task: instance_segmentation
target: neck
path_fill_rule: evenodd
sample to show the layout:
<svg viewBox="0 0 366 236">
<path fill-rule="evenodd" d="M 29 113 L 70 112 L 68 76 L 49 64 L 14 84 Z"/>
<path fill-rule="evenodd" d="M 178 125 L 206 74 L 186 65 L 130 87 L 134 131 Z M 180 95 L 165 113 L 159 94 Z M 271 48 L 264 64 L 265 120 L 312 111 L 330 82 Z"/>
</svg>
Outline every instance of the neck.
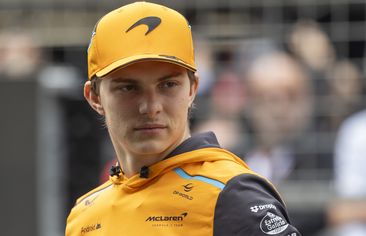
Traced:
<svg viewBox="0 0 366 236">
<path fill-rule="evenodd" d="M 123 148 L 121 144 L 114 142 L 112 137 L 112 142 L 116 152 L 119 163 L 120 163 L 125 176 L 129 178 L 136 174 L 140 172 L 141 168 L 145 166 L 150 166 L 161 161 L 178 146 L 185 140 L 190 137 L 190 133 L 188 129 L 183 133 L 182 137 L 161 153 L 143 154 L 138 154 L 130 152 Z"/>
<path fill-rule="evenodd" d="M 127 178 L 129 178 L 136 174 L 140 172 L 141 168 L 145 166 L 150 166 L 164 159 L 163 155 L 156 156 L 150 155 L 136 155 L 126 154 L 126 155 L 119 157 L 118 156 L 119 162 L 120 162 L 124 173 Z"/>
</svg>

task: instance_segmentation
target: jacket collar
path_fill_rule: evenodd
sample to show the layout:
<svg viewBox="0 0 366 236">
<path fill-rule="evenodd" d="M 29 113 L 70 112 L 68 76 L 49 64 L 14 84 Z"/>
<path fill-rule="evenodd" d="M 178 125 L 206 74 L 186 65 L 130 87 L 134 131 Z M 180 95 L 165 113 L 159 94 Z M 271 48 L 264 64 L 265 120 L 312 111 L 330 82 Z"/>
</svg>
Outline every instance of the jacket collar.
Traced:
<svg viewBox="0 0 366 236">
<path fill-rule="evenodd" d="M 163 174 L 175 168 L 188 164 L 202 162 L 208 162 L 222 160 L 229 160 L 237 162 L 241 162 L 240 158 L 235 158 L 233 154 L 229 153 L 220 147 L 215 135 L 211 132 L 207 132 L 190 137 L 182 143 L 163 160 L 152 165 L 141 169 L 145 173 L 140 173 L 128 178 L 125 177 L 119 166 L 119 171 L 110 176 L 110 181 L 117 185 L 121 185 L 125 191 L 137 191 L 143 186 L 149 183 L 154 179 Z"/>
<path fill-rule="evenodd" d="M 166 159 L 187 152 L 188 152 L 199 149 L 206 148 L 214 147 L 216 148 L 220 148 L 220 145 L 214 133 L 212 132 L 204 132 L 206 133 L 202 133 L 194 135 L 187 139 L 177 147 L 169 154 L 163 159 Z"/>
</svg>

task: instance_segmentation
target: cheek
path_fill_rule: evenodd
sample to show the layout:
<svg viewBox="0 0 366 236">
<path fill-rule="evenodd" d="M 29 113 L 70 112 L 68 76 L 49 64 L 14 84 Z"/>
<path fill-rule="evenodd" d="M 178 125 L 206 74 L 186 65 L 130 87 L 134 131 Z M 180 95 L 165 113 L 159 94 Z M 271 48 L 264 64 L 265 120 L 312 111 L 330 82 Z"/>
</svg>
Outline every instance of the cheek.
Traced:
<svg viewBox="0 0 366 236">
<path fill-rule="evenodd" d="M 174 101 L 171 101 L 169 107 L 170 112 L 169 110 L 171 116 L 174 116 L 177 121 L 179 120 L 179 123 L 186 123 L 188 118 L 188 110 L 190 105 L 190 101 L 188 97 L 180 97 L 180 98 Z"/>
<path fill-rule="evenodd" d="M 125 105 L 118 103 L 118 101 L 113 100 L 109 100 L 102 103 L 103 105 L 105 116 L 106 123 L 109 128 L 116 127 L 122 128 L 127 122 L 121 122 L 124 121 L 128 121 L 129 117 L 132 113 L 132 109 L 125 106 Z"/>
</svg>

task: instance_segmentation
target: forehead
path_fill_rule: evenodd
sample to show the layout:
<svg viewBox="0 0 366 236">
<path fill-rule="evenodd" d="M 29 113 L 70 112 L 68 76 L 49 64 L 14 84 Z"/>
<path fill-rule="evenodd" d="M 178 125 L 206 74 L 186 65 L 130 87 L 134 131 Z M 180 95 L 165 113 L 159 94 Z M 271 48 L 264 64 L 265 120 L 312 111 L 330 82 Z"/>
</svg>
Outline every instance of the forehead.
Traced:
<svg viewBox="0 0 366 236">
<path fill-rule="evenodd" d="M 143 62 L 138 62 L 122 68 L 115 71 L 104 77 L 107 79 L 134 79 L 138 80 L 139 79 L 148 78 L 152 79 L 154 78 L 158 79 L 162 77 L 180 74 L 186 71 L 186 69 L 180 66 L 170 63 L 166 62 L 154 61 L 141 61 Z"/>
</svg>

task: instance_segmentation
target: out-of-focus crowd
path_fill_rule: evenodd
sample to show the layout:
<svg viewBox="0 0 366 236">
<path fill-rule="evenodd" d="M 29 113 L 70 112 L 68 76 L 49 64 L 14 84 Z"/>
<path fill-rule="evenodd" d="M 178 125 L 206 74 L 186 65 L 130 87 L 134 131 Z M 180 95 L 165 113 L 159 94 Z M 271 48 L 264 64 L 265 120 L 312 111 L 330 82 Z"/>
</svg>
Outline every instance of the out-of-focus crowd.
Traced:
<svg viewBox="0 0 366 236">
<path fill-rule="evenodd" d="M 365 80 L 361 68 L 349 59 L 337 57 L 336 50 L 329 37 L 315 21 L 302 21 L 296 23 L 286 36 L 287 43 L 277 42 L 270 39 L 248 39 L 229 47 L 216 47 L 217 42 L 197 36 L 196 49 L 196 58 L 200 80 L 199 94 L 196 100 L 191 123 L 193 133 L 211 130 L 215 132 L 222 146 L 230 150 L 245 160 L 250 167 L 279 185 L 287 181 L 327 179 L 334 184 L 335 196 L 330 202 L 325 213 L 328 224 L 338 235 L 357 236 L 366 235 L 366 150 L 366 133 Z M 39 71 L 48 66 L 42 58 L 42 50 L 30 36 L 19 32 L 0 33 L 0 80 L 4 79 L 19 80 L 34 77 Z M 102 173 L 101 179 L 105 179 L 106 175 Z"/>
</svg>

